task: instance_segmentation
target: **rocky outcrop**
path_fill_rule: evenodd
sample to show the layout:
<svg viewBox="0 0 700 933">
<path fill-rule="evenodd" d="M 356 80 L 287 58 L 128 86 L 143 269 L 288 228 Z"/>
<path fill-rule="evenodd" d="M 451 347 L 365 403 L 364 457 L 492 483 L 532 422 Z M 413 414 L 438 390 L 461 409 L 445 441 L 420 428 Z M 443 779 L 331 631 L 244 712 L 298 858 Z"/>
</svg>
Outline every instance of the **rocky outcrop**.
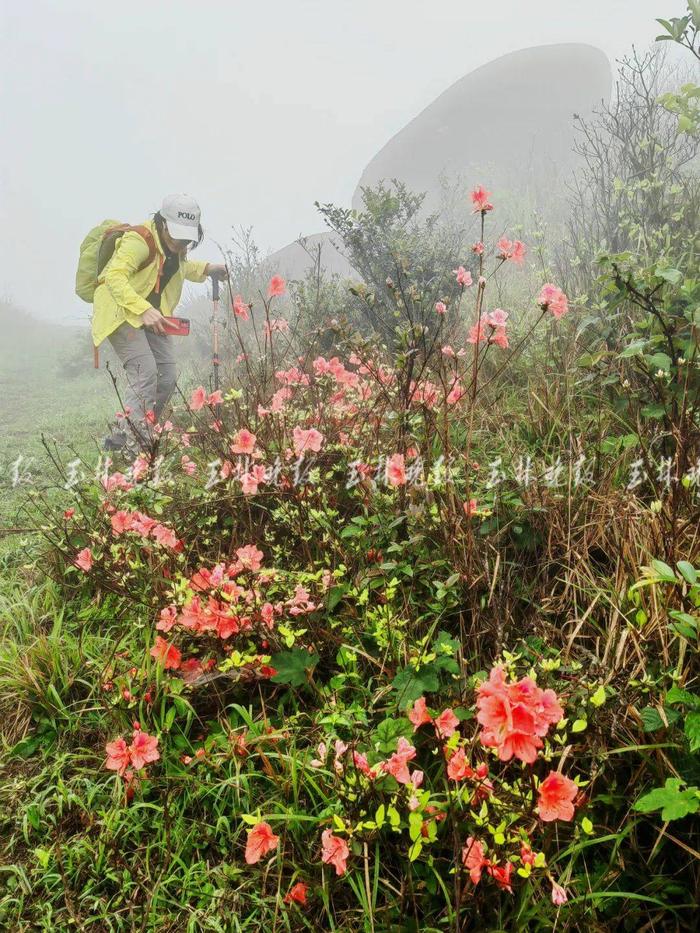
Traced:
<svg viewBox="0 0 700 933">
<path fill-rule="evenodd" d="M 508 217 L 508 203 L 539 209 L 546 217 L 564 211 L 564 182 L 573 165 L 574 113 L 586 117 L 601 101 L 609 98 L 612 79 L 610 64 L 602 51 L 584 44 L 558 44 L 521 50 L 504 56 L 473 71 L 448 88 L 384 146 L 365 168 L 351 202 L 354 208 L 362 209 L 361 188 L 397 178 L 415 192 L 426 192 L 424 210 L 450 212 L 457 206 L 463 212 L 468 191 L 478 183 L 497 193 L 502 218 Z M 311 263 L 308 255 L 295 243 L 273 254 L 272 261 L 289 277 L 302 276 Z M 320 233 L 308 238 L 322 247 L 322 263 L 328 271 L 347 275 L 351 267 L 334 246 L 330 234 Z"/>
</svg>

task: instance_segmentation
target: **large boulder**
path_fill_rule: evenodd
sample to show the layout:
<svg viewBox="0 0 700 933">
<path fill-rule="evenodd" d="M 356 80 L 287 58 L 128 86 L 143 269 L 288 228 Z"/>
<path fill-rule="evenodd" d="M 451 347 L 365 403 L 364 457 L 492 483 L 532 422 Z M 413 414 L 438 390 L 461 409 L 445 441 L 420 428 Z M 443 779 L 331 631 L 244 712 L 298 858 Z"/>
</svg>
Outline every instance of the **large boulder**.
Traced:
<svg viewBox="0 0 700 933">
<path fill-rule="evenodd" d="M 573 164 L 574 114 L 585 116 L 610 95 L 612 79 L 611 67 L 605 53 L 591 46 L 580 44 L 559 44 L 518 50 L 474 70 L 451 86 L 392 138 L 366 166 L 352 200 L 353 208 L 362 208 L 361 187 L 397 178 L 415 192 L 426 192 L 425 208 L 432 210 L 440 207 L 444 188 L 441 177 L 450 185 L 462 181 L 467 188 L 480 182 L 498 195 L 509 193 L 520 200 L 529 195 L 545 210 L 553 188 L 558 188 Z"/>
<path fill-rule="evenodd" d="M 589 116 L 594 108 L 611 95 L 612 71 L 606 54 L 590 45 L 572 43 L 536 47 L 513 52 L 474 70 L 451 86 L 386 143 L 364 170 L 352 199 L 353 209 L 363 209 L 361 188 L 396 179 L 405 183 L 412 192 L 425 192 L 424 210 L 465 215 L 467 191 L 478 183 L 486 186 L 498 200 L 500 222 L 524 219 L 534 207 L 546 218 L 563 215 L 565 208 L 565 182 L 574 164 L 574 115 Z M 312 264 L 308 253 L 295 242 L 274 254 L 270 259 L 288 277 L 302 277 Z M 320 233 L 307 238 L 313 246 L 322 246 L 322 263 L 328 271 L 348 275 L 353 272 L 329 233 Z"/>
</svg>

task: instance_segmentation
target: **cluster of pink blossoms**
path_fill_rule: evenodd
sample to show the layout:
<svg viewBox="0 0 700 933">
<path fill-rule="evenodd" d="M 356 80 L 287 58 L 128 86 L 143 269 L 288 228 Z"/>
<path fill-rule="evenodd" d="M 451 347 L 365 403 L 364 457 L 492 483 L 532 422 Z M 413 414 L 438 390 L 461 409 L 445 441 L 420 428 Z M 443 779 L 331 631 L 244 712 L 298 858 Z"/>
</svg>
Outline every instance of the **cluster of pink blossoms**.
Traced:
<svg viewBox="0 0 700 933">
<path fill-rule="evenodd" d="M 151 538 L 164 547 L 179 552 L 183 550 L 183 544 L 172 529 L 139 511 L 117 510 L 112 512 L 110 520 L 113 533 L 117 537 L 127 532 L 134 532 L 144 539 Z"/>
<path fill-rule="evenodd" d="M 526 252 L 525 244 L 518 240 L 511 241 L 504 237 L 497 242 L 498 258 L 504 261 L 511 261 L 517 264 L 522 264 L 525 258 Z"/>
<path fill-rule="evenodd" d="M 161 610 L 156 629 L 167 635 L 175 626 L 194 635 L 213 635 L 224 641 L 234 635 L 258 630 L 264 634 L 272 630 L 278 617 L 295 617 L 313 612 L 319 607 L 307 589 L 299 583 L 295 585 L 293 594 L 289 598 L 273 602 L 266 598 L 264 590 L 277 578 L 276 570 L 262 568 L 263 553 L 253 544 L 236 549 L 236 560 L 228 563 L 221 562 L 212 568 L 200 567 L 187 581 L 187 590 L 195 595 L 187 595 L 181 608 L 175 602 Z M 161 636 L 157 636 L 150 654 L 167 670 L 178 670 L 187 683 L 196 680 L 213 661 L 204 664 L 197 658 L 183 659 L 180 650 Z M 259 659 L 259 674 L 271 677 L 276 672 Z M 323 587 L 330 585 L 330 572 L 326 572 L 322 579 Z"/>
<path fill-rule="evenodd" d="M 158 737 L 150 736 L 135 723 L 131 745 L 127 745 L 125 738 L 120 737 L 106 745 L 107 758 L 104 766 L 109 770 L 115 771 L 121 776 L 126 776 L 131 769 L 140 770 L 150 763 L 157 761 L 160 757 L 158 750 Z"/>
<path fill-rule="evenodd" d="M 506 329 L 509 314 L 502 309 L 496 309 L 492 312 L 483 314 L 477 324 L 473 325 L 467 338 L 467 343 L 476 344 L 486 342 L 497 345 L 502 349 L 508 348 L 509 344 Z"/>
<path fill-rule="evenodd" d="M 198 411 L 207 406 L 211 406 L 223 403 L 223 397 L 220 390 L 208 394 L 203 386 L 198 386 L 192 393 L 189 400 L 189 406 L 192 411 Z"/>
<path fill-rule="evenodd" d="M 565 293 L 559 288 L 551 283 L 547 283 L 542 288 L 539 294 L 537 301 L 541 308 L 545 311 L 549 311 L 556 319 L 560 319 L 568 310 L 568 299 Z"/>
<path fill-rule="evenodd" d="M 477 720 L 483 728 L 480 736 L 481 744 L 498 749 L 499 760 L 506 761 L 514 757 L 531 765 L 535 760 L 539 749 L 543 747 L 542 739 L 551 727 L 563 718 L 564 712 L 554 691 L 540 689 L 532 679 L 525 677 L 515 683 L 507 683 L 503 667 L 497 666 L 492 669 L 488 680 L 480 684 L 477 693 Z"/>
</svg>

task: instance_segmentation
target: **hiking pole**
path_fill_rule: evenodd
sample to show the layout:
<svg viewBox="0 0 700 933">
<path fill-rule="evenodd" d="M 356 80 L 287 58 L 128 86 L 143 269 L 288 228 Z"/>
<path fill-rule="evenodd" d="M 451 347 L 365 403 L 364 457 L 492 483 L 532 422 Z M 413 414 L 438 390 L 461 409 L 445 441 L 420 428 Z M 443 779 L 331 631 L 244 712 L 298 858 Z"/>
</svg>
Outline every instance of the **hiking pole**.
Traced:
<svg viewBox="0 0 700 933">
<path fill-rule="evenodd" d="M 218 318 L 219 310 L 219 279 L 215 275 L 212 279 L 213 322 L 213 354 L 212 358 L 214 391 L 218 391 L 219 387 L 219 322 Z M 220 407 L 218 403 L 215 408 L 217 418 L 219 417 Z"/>
</svg>

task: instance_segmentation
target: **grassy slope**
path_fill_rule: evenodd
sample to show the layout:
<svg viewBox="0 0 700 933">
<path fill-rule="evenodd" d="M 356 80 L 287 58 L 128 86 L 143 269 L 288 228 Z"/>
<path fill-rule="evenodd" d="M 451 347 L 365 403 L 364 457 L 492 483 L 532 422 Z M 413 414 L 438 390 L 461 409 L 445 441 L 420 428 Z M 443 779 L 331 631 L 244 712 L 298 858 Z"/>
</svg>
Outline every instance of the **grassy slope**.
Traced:
<svg viewBox="0 0 700 933">
<path fill-rule="evenodd" d="M 41 433 L 55 441 L 64 461 L 72 459 L 78 454 L 95 463 L 99 454 L 95 440 L 116 408 L 113 392 L 106 370 L 93 370 L 91 346 L 87 329 L 65 328 L 41 323 L 4 304 L 0 309 L 0 324 L 2 335 L 0 344 L 0 530 L 22 523 L 20 511 L 30 485 L 13 487 L 12 466 L 21 454 L 35 481 L 41 488 L 52 482 L 50 463 L 41 441 Z M 0 548 L 8 543 L 0 538 Z"/>
</svg>

